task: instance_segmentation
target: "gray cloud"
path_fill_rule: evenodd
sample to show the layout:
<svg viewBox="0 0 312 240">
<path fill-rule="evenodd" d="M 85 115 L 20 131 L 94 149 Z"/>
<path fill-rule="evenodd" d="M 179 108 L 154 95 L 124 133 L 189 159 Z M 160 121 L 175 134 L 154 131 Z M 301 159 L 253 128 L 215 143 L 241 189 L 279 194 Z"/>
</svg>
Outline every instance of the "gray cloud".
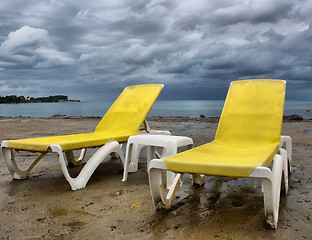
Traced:
<svg viewBox="0 0 312 240">
<path fill-rule="evenodd" d="M 287 96 L 292 99 L 311 99 L 312 53 L 310 45 L 312 38 L 311 17 L 312 4 L 308 1 L 281 1 L 275 0 L 255 1 L 212 1 L 162 0 L 140 1 L 66 1 L 54 0 L 50 1 L 16 0 L 0 4 L 0 95 L 17 94 L 36 96 L 56 94 L 65 94 L 72 98 L 91 100 L 112 99 L 124 86 L 143 83 L 162 83 L 166 86 L 161 98 L 180 99 L 223 99 L 230 81 L 251 78 L 279 78 L 288 80 Z"/>
</svg>

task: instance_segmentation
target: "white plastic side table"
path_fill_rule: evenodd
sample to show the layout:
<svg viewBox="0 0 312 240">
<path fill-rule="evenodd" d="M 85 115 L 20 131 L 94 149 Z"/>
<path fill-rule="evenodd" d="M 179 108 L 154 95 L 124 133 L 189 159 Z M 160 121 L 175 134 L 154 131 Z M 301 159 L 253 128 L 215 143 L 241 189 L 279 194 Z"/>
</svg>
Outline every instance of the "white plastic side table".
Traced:
<svg viewBox="0 0 312 240">
<path fill-rule="evenodd" d="M 139 151 L 143 146 L 147 146 L 147 168 L 148 170 L 149 162 L 155 157 L 156 147 L 160 147 L 164 149 L 162 153 L 161 158 L 168 157 L 168 156 L 176 154 L 179 147 L 185 146 L 189 148 L 193 148 L 193 141 L 191 138 L 182 136 L 155 135 L 148 135 L 143 134 L 141 135 L 136 135 L 129 137 L 127 144 L 125 160 L 123 177 L 122 181 L 127 181 L 128 172 L 130 172 L 128 168 L 133 168 L 137 167 L 139 157 L 139 153 L 134 151 Z M 176 175 L 172 172 L 167 171 L 167 186 L 169 187 L 173 180 Z M 130 158 L 130 148 L 132 152 Z M 131 147 L 133 146 L 140 146 L 138 147 Z"/>
</svg>

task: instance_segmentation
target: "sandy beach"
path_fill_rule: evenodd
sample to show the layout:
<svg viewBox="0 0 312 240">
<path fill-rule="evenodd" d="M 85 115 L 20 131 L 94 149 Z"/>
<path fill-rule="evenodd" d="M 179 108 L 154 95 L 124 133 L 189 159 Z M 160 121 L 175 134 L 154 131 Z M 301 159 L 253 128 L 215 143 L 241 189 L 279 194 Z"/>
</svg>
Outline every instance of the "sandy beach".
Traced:
<svg viewBox="0 0 312 240">
<path fill-rule="evenodd" d="M 199 239 L 312 239 L 312 138 L 312 120 L 288 121 L 283 122 L 283 134 L 291 136 L 293 140 L 293 171 L 290 177 L 290 188 L 287 196 L 281 196 L 278 230 L 271 230 L 265 223 L 263 197 L 260 181 L 249 179 L 230 180 L 222 177 L 207 177 L 203 186 L 191 186 L 189 176 L 184 176 L 184 184 L 179 189 L 171 210 L 154 211 L 149 189 L 145 155 L 141 154 L 138 172 L 129 174 L 127 182 L 122 182 L 122 166 L 118 159 L 108 158 L 100 165 L 84 189 L 72 191 L 61 171 L 56 154 L 48 154 L 32 171 L 28 179 L 22 180 L 13 180 L 6 167 L 2 155 L 0 161 L 0 239 L 7 239 Z M 0 119 L 0 140 L 38 137 L 89 132 L 93 131 L 99 120 L 98 118 L 56 116 L 51 118 L 33 118 L 21 117 Z M 182 135 L 192 137 L 196 146 L 213 140 L 217 125 L 217 119 L 188 119 L 152 118 L 149 122 L 153 129 L 171 130 L 172 135 Z M 22 151 L 20 165 L 26 167 L 33 155 Z M 80 167 L 70 169 L 72 176 L 79 173 Z M 94 150 L 87 152 L 87 158 L 91 156 Z"/>
</svg>

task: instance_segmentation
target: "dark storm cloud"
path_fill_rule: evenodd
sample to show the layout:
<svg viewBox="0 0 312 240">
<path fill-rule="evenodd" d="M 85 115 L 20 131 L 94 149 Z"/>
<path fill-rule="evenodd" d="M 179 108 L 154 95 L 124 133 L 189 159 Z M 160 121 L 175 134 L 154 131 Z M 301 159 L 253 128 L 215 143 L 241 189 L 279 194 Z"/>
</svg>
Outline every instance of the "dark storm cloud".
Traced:
<svg viewBox="0 0 312 240">
<path fill-rule="evenodd" d="M 235 25 L 241 23 L 249 23 L 253 24 L 266 23 L 276 23 L 282 19 L 286 19 L 292 17 L 292 13 L 294 10 L 295 5 L 293 4 L 296 2 L 286 1 L 270 1 L 266 0 L 264 1 L 243 1 L 239 4 L 236 2 L 231 2 L 232 5 L 220 8 L 217 8 L 211 16 L 211 20 L 218 25 Z"/>
<path fill-rule="evenodd" d="M 12 1 L 6 0 L 0 3 L 0 95 L 17 94 L 37 96 L 41 95 L 64 94 L 85 100 L 114 98 L 121 89 L 128 85 L 144 83 L 162 83 L 166 86 L 161 98 L 176 99 L 224 99 L 229 81 L 251 78 L 279 78 L 288 80 L 287 97 L 295 99 L 311 99 L 312 51 L 310 46 L 312 38 L 311 16 L 312 4 L 308 1 L 281 1 L 275 0 L 253 1 L 249 0 L 233 1 L 218 0 L 214 1 L 161 0 L 143 1 L 67 1 L 53 0 L 49 1 L 21 0 Z"/>
</svg>

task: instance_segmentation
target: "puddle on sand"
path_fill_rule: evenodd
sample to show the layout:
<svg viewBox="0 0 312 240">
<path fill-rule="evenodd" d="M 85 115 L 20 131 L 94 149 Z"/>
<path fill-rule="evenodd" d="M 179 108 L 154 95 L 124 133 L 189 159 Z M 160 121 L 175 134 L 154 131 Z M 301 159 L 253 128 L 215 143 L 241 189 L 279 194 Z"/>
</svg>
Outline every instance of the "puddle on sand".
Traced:
<svg viewBox="0 0 312 240">
<path fill-rule="evenodd" d="M 65 216 L 67 214 L 72 213 L 70 214 L 86 215 L 97 216 L 91 213 L 89 213 L 83 210 L 69 210 L 62 208 L 60 209 L 51 209 L 50 212 L 53 218 L 54 217 Z"/>
<path fill-rule="evenodd" d="M 231 207 L 232 206 L 238 208 L 239 208 L 244 206 L 246 201 L 248 202 L 246 198 L 248 197 L 248 195 L 244 196 L 240 195 L 231 195 L 231 194 L 226 198 L 230 200 Z"/>
<path fill-rule="evenodd" d="M 244 206 L 244 202 L 243 204 L 242 200 L 241 200 L 236 199 L 232 201 L 231 204 L 233 207 L 238 207 L 236 208 L 243 207 Z"/>
<path fill-rule="evenodd" d="M 70 227 L 72 232 L 76 231 L 85 226 L 86 224 L 85 222 L 77 221 L 72 221 L 74 222 L 70 222 L 63 225 L 66 226 Z"/>
<path fill-rule="evenodd" d="M 82 215 L 94 215 L 83 210 L 70 210 L 70 214 L 71 213 Z"/>
<path fill-rule="evenodd" d="M 60 209 L 54 209 L 50 210 L 50 212 L 53 217 L 62 216 L 66 215 L 67 211 L 67 210 L 62 208 Z"/>
<path fill-rule="evenodd" d="M 113 193 L 110 193 L 109 196 L 114 198 L 115 197 L 120 196 L 122 194 L 122 190 L 119 190 Z"/>
<path fill-rule="evenodd" d="M 312 128 L 305 127 L 307 128 L 303 131 L 308 134 L 312 134 Z"/>
<path fill-rule="evenodd" d="M 178 202 L 175 201 L 172 206 L 168 211 L 164 209 L 157 212 L 158 218 L 151 226 L 151 231 L 155 238 L 161 238 L 160 233 L 168 230 L 169 229 L 176 230 L 182 226 L 197 226 L 211 217 L 209 215 L 213 215 L 215 210 L 218 206 L 221 199 L 225 196 L 222 190 L 224 183 L 222 179 L 216 178 L 206 178 L 204 185 L 198 186 L 199 185 L 192 186 L 189 180 L 185 179 L 185 184 L 179 190 L 176 196 L 180 196 Z M 188 192 L 187 196 L 181 197 L 182 193 L 185 193 Z"/>
</svg>

